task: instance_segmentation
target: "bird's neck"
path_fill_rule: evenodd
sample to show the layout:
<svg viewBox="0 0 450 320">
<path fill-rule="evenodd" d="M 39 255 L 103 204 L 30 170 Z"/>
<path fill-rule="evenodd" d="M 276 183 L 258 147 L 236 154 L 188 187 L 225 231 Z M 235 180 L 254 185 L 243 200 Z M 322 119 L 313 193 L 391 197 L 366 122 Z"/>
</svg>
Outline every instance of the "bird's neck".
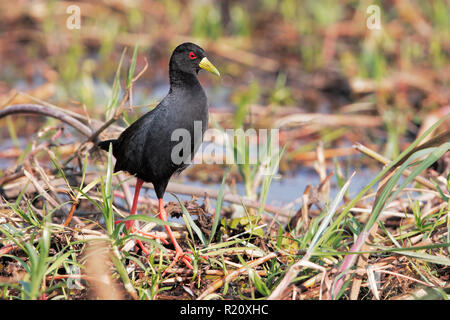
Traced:
<svg viewBox="0 0 450 320">
<path fill-rule="evenodd" d="M 174 90 L 190 88 L 195 88 L 197 87 L 201 89 L 201 86 L 196 74 L 192 73 L 185 72 L 174 68 L 170 68 L 169 74 L 171 91 L 172 90 Z"/>
</svg>

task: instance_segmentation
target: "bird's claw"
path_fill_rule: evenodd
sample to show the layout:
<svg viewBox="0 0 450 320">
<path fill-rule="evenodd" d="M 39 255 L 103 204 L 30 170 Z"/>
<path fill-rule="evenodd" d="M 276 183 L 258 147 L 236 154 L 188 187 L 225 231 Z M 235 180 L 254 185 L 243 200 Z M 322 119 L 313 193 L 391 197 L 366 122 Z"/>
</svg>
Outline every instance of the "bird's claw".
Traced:
<svg viewBox="0 0 450 320">
<path fill-rule="evenodd" d="M 194 269 L 191 263 L 192 262 L 192 258 L 187 255 L 181 248 L 182 247 L 177 247 L 175 251 L 175 256 L 169 267 L 166 268 L 162 275 L 164 276 L 168 270 L 170 270 L 180 259 L 183 260 L 184 264 L 190 269 Z"/>
<path fill-rule="evenodd" d="M 150 238 L 153 239 L 158 239 L 165 244 L 169 244 L 169 242 L 164 238 L 166 237 L 151 234 L 144 232 L 134 227 L 133 226 L 130 230 L 130 232 L 139 234 L 140 235 L 144 237 Z"/>
<path fill-rule="evenodd" d="M 127 221 L 117 220 L 113 223 L 117 224 L 123 222 L 125 223 L 125 226 L 127 230 L 131 233 L 140 234 L 138 235 L 152 239 L 158 239 L 165 244 L 168 244 L 168 242 L 164 237 L 147 233 L 140 230 L 136 228 L 133 224 L 134 221 Z M 136 242 L 142 250 L 144 254 L 148 255 L 149 253 L 148 251 L 143 244 L 141 240 L 137 239 L 136 238 Z"/>
</svg>

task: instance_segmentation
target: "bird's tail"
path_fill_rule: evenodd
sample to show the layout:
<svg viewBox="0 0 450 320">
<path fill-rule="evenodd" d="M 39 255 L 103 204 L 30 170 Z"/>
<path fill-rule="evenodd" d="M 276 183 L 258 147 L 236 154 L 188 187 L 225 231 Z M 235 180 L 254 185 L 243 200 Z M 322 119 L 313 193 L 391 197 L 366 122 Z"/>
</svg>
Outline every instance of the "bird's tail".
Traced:
<svg viewBox="0 0 450 320">
<path fill-rule="evenodd" d="M 99 147 L 104 150 L 107 151 L 109 150 L 109 146 L 111 142 L 113 146 L 113 150 L 117 142 L 117 140 L 115 139 L 111 139 L 113 140 L 108 140 L 102 141 L 98 143 L 98 147 Z"/>
</svg>

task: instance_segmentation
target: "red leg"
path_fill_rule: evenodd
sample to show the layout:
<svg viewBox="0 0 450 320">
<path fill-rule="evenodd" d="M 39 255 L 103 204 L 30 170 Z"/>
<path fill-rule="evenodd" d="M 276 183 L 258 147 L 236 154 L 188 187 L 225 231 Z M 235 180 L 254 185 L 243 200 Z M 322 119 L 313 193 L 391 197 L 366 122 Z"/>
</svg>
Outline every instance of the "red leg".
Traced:
<svg viewBox="0 0 450 320">
<path fill-rule="evenodd" d="M 138 178 L 136 183 L 134 197 L 132 207 L 130 213 L 130 215 L 132 215 L 136 214 L 137 206 L 140 190 L 144 182 L 144 181 Z M 134 221 L 127 221 L 126 224 L 127 230 L 130 230 L 131 227 L 134 223 Z"/>
<path fill-rule="evenodd" d="M 188 268 L 193 269 L 193 267 L 191 263 L 192 259 L 187 256 L 183 251 L 181 247 L 176 240 L 169 226 L 166 225 L 165 228 L 173 245 L 174 245 L 176 254 L 172 262 L 169 266 L 163 273 L 163 275 L 172 267 L 176 264 L 177 261 L 181 258 Z M 163 201 L 162 199 L 158 199 L 159 203 L 159 212 L 160 218 L 164 221 L 168 221 L 166 212 L 163 205 Z"/>
<path fill-rule="evenodd" d="M 144 236 L 151 238 L 158 239 L 160 239 L 163 243 L 168 244 L 168 242 L 163 238 L 139 231 L 134 226 L 134 222 L 136 221 L 131 220 L 125 222 L 125 225 L 128 231 L 135 233 L 139 233 Z M 137 206 L 140 190 L 144 182 L 143 180 L 138 178 L 136 184 L 133 202 L 132 207 L 130 212 L 130 216 L 136 214 Z M 137 243 L 141 248 L 145 254 L 149 254 L 147 250 L 142 243 L 141 240 L 137 239 L 136 241 Z M 121 221 L 117 222 L 115 223 L 119 223 Z"/>
</svg>

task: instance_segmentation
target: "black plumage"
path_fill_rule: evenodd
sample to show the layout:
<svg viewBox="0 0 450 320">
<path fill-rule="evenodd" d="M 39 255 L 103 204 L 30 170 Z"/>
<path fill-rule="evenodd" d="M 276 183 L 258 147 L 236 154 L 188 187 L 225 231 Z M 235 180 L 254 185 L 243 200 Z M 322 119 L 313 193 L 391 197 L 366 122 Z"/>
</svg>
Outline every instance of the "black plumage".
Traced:
<svg viewBox="0 0 450 320">
<path fill-rule="evenodd" d="M 109 147 L 109 143 L 113 143 L 113 154 L 116 159 L 114 171 L 126 171 L 147 182 L 153 182 L 158 198 L 162 198 L 169 180 L 174 173 L 185 169 L 200 145 L 205 131 L 208 125 L 208 111 L 206 95 L 197 77 L 198 72 L 200 68 L 198 64 L 205 56 L 204 50 L 195 44 L 185 43 L 175 49 L 170 60 L 169 68 L 170 88 L 169 92 L 155 108 L 144 115 L 126 129 L 117 140 L 111 140 L 100 142 L 98 146 L 107 151 Z M 182 141 L 172 141 L 172 134 L 177 129 L 185 129 L 189 134 L 191 145 L 190 155 L 183 155 L 184 161 L 180 163 L 174 163 L 171 158 L 173 147 Z M 201 135 L 194 136 L 194 121 L 201 123 Z M 197 58 L 192 60 L 189 57 L 189 52 L 194 52 Z"/>
</svg>

